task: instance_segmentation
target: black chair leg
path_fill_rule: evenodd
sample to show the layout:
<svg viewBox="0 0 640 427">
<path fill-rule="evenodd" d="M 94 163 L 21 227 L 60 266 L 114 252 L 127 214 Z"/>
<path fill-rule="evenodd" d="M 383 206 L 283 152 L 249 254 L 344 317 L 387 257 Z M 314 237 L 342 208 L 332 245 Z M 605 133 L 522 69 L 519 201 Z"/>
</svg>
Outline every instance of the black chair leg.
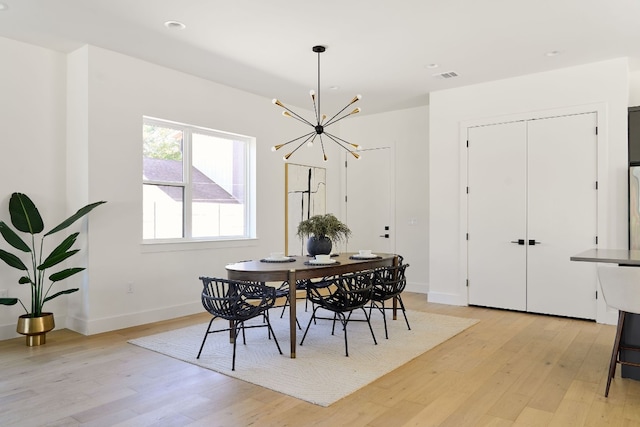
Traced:
<svg viewBox="0 0 640 427">
<path fill-rule="evenodd" d="M 283 316 L 287 307 L 289 304 L 289 296 L 287 296 L 287 298 L 283 307 L 283 309 L 281 313 L 280 318 L 283 318 Z M 301 326 L 297 318 L 296 319 L 296 323 L 299 330 L 302 330 Z M 306 312 L 306 307 L 305 310 Z"/>
<path fill-rule="evenodd" d="M 388 339 L 388 333 L 387 322 L 386 318 L 385 305 L 384 301 L 382 301 L 382 309 L 380 310 L 382 314 L 383 318 L 384 327 L 385 333 L 385 338 Z"/>
<path fill-rule="evenodd" d="M 341 312 L 339 315 L 341 321 L 343 325 L 344 334 L 345 348 L 345 354 L 347 358 L 349 356 L 348 351 L 348 346 L 347 325 L 348 321 Z M 335 322 L 335 316 L 334 318 L 334 324 Z"/>
<path fill-rule="evenodd" d="M 406 310 L 401 297 L 398 294 L 397 299 L 400 304 L 403 315 L 405 319 L 406 325 L 407 323 L 408 330 L 411 330 L 406 313 Z"/>
<path fill-rule="evenodd" d="M 312 322 L 315 320 L 316 312 L 319 307 L 314 308 L 314 309 L 311 317 L 306 328 L 301 341 L 300 344 L 302 346 Z"/>
<path fill-rule="evenodd" d="M 276 337 L 275 333 L 274 333 L 269 321 L 267 317 L 267 326 L 269 330 L 269 336 L 273 335 L 274 340 L 278 349 L 280 354 L 283 354 Z"/>
<path fill-rule="evenodd" d="M 370 318 L 367 314 L 366 309 L 365 311 L 364 307 L 361 307 L 365 315 L 366 320 L 372 335 L 373 341 L 374 339 L 374 344 L 377 345 L 377 341 L 371 324 L 370 322 Z"/>
<path fill-rule="evenodd" d="M 612 379 L 615 375 L 616 368 L 620 346 L 620 344 L 625 317 L 626 312 L 620 310 L 619 313 L 618 324 L 611 357 L 607 382 L 605 393 L 605 397 L 608 397 L 608 395 Z"/>
<path fill-rule="evenodd" d="M 233 341 L 233 348 L 232 365 L 232 371 L 236 371 L 235 370 L 236 350 L 237 338 L 235 339 Z M 244 333 L 244 328 L 243 330 L 243 335 Z M 237 335 L 235 336 L 237 337 Z"/>
<path fill-rule="evenodd" d="M 197 359 L 199 359 L 204 346 L 210 330 L 212 322 L 216 319 L 215 318 L 214 316 L 210 321 L 207 329 L 204 335 L 204 337 L 199 351 L 197 357 Z"/>
</svg>

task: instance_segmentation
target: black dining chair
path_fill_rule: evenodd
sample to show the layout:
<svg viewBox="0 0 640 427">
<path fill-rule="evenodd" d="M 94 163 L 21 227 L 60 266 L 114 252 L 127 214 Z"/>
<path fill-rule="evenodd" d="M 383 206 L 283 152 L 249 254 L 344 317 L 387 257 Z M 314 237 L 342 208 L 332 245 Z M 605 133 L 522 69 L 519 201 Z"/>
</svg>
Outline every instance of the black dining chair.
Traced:
<svg viewBox="0 0 640 427">
<path fill-rule="evenodd" d="M 384 267 L 374 270 L 373 277 L 373 285 L 371 299 L 369 310 L 370 315 L 373 308 L 377 309 L 382 313 L 386 338 L 388 339 L 388 332 L 386 314 L 386 310 L 393 310 L 393 306 L 386 306 L 384 303 L 395 298 L 399 304 L 407 326 L 408 330 L 411 330 L 406 313 L 406 309 L 402 300 L 401 295 L 406 286 L 406 270 L 409 264 L 399 264 L 401 265 Z"/>
<path fill-rule="evenodd" d="M 354 321 L 351 317 L 351 313 L 360 308 L 363 312 L 374 342 L 377 346 L 377 341 L 365 307 L 370 300 L 372 289 L 372 271 L 364 271 L 356 273 L 334 276 L 315 282 L 308 281 L 307 286 L 307 297 L 314 305 L 312 314 L 300 344 L 302 346 L 312 323 L 318 319 L 333 320 L 332 335 L 335 331 L 336 320 L 340 321 L 344 332 L 345 354 L 349 356 L 348 348 L 347 325 L 350 321 Z M 333 313 L 333 317 L 318 317 L 319 308 Z"/>
<path fill-rule="evenodd" d="M 254 283 L 207 277 L 200 277 L 203 283 L 203 289 L 201 297 L 203 306 L 212 316 L 204 336 L 197 358 L 199 359 L 209 334 L 227 331 L 231 332 L 233 347 L 232 370 L 235 370 L 236 348 L 238 333 L 242 332 L 243 342 L 246 346 L 245 329 L 264 327 L 268 328 L 270 340 L 272 335 L 280 355 L 282 352 L 270 322 L 268 312 L 274 305 L 276 300 L 275 288 L 261 283 Z M 227 328 L 211 330 L 213 321 L 218 318 L 230 321 Z M 246 325 L 244 322 L 260 316 L 264 317 L 264 323 Z"/>
</svg>

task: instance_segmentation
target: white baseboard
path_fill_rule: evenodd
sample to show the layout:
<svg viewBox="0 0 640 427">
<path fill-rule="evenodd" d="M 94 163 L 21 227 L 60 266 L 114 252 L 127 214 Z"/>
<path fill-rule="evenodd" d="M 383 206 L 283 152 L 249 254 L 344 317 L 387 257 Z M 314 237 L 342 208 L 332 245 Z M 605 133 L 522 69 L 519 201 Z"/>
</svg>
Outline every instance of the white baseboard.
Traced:
<svg viewBox="0 0 640 427">
<path fill-rule="evenodd" d="M 405 291 L 410 292 L 420 293 L 424 294 L 428 294 L 428 285 L 424 283 L 411 282 L 407 281 L 407 284 L 405 288 Z"/>
<path fill-rule="evenodd" d="M 460 306 L 464 306 L 468 305 L 466 299 L 460 295 L 447 293 L 428 291 L 428 301 L 430 302 L 451 305 Z"/>
<path fill-rule="evenodd" d="M 0 340 L 5 340 L 15 338 L 21 336 L 21 335 L 16 332 L 16 328 L 17 321 L 11 324 L 1 325 L 0 326 Z"/>
<path fill-rule="evenodd" d="M 120 315 L 99 319 L 89 320 L 71 316 L 67 317 L 67 328 L 84 335 L 91 335 L 156 322 L 203 312 L 202 303 L 199 301 L 191 303 L 139 312 Z"/>
</svg>

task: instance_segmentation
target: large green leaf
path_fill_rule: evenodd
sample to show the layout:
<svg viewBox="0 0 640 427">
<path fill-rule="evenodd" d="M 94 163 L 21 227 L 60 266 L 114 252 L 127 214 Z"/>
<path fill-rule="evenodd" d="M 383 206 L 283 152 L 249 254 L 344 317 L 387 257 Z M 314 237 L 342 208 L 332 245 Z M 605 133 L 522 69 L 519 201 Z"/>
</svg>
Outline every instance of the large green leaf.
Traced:
<svg viewBox="0 0 640 427">
<path fill-rule="evenodd" d="M 61 262 L 70 257 L 79 251 L 79 249 L 74 250 L 58 254 L 55 256 L 50 256 L 41 264 L 36 268 L 41 271 L 56 265 Z"/>
<path fill-rule="evenodd" d="M 86 269 L 84 268 L 77 267 L 75 268 L 69 268 L 53 274 L 49 276 L 49 279 L 53 282 L 55 282 L 63 280 L 67 278 L 84 270 Z"/>
<path fill-rule="evenodd" d="M 33 285 L 35 285 L 35 284 L 31 279 L 30 277 L 26 276 L 21 276 L 18 282 L 20 284 L 25 284 L 29 283 Z"/>
<path fill-rule="evenodd" d="M 24 252 L 31 252 L 32 250 L 8 225 L 4 222 L 0 220 L 0 233 L 3 237 L 7 243 L 8 243 L 13 247 Z"/>
<path fill-rule="evenodd" d="M 0 298 L 0 305 L 8 305 L 8 306 L 17 304 L 18 300 L 17 298 Z"/>
<path fill-rule="evenodd" d="M 69 294 L 75 292 L 79 290 L 79 288 L 74 288 L 72 289 L 64 290 L 57 293 L 48 297 L 44 298 L 43 303 L 43 304 L 48 301 L 57 297 L 64 294 Z"/>
<path fill-rule="evenodd" d="M 10 266 L 15 268 L 21 270 L 27 271 L 28 269 L 27 268 L 21 260 L 16 256 L 12 254 L 1 249 L 0 250 L 0 259 Z"/>
<path fill-rule="evenodd" d="M 54 249 L 48 257 L 49 258 L 57 257 L 64 253 L 73 246 L 79 233 L 75 232 L 69 236 Z"/>
<path fill-rule="evenodd" d="M 77 211 L 76 213 L 65 220 L 57 226 L 45 234 L 45 236 L 55 233 L 68 227 L 76 221 L 82 217 L 87 214 L 96 207 L 107 202 L 105 201 L 100 201 L 85 206 Z"/>
<path fill-rule="evenodd" d="M 37 208 L 28 196 L 22 193 L 13 193 L 10 199 L 9 206 L 11 221 L 15 228 L 20 231 L 32 234 L 36 234 L 42 232 L 44 228 L 44 223 Z"/>
</svg>

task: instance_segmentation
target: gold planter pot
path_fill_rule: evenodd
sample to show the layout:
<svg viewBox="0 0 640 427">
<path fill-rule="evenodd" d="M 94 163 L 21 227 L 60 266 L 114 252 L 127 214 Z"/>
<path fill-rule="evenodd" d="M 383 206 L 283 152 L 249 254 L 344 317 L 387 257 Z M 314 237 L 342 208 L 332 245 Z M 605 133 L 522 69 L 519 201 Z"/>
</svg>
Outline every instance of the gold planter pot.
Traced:
<svg viewBox="0 0 640 427">
<path fill-rule="evenodd" d="M 53 313 L 42 313 L 42 316 L 38 317 L 29 317 L 29 314 L 23 315 L 18 318 L 17 328 L 17 332 L 26 336 L 26 346 L 36 346 L 46 344 L 46 333 L 55 328 Z"/>
</svg>

